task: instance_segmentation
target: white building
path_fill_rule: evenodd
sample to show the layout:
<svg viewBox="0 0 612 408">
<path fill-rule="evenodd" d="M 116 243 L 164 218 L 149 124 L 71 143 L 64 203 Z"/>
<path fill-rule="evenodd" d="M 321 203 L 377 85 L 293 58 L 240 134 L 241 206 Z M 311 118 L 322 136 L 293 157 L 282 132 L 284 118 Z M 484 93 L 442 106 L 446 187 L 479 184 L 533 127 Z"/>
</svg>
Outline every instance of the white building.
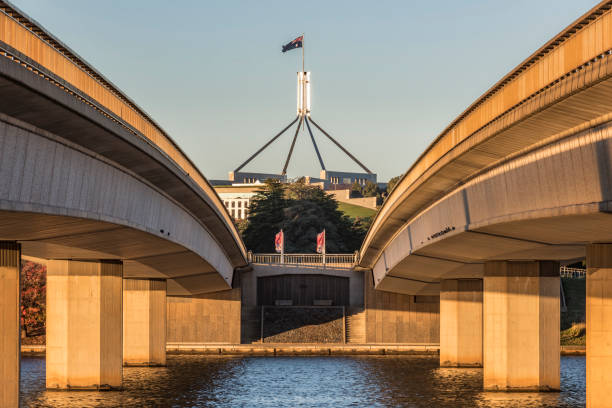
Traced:
<svg viewBox="0 0 612 408">
<path fill-rule="evenodd" d="M 248 215 L 248 209 L 252 198 L 257 195 L 257 191 L 261 186 L 246 186 L 216 187 L 215 189 L 222 200 L 229 213 L 234 219 L 241 220 L 246 219 Z"/>
</svg>

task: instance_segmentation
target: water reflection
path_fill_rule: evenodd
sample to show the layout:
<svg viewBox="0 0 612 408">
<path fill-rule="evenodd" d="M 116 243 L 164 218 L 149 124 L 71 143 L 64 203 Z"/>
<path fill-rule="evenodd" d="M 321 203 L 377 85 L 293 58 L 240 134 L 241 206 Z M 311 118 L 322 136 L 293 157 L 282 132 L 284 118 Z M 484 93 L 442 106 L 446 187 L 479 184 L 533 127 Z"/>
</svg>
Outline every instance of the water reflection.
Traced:
<svg viewBox="0 0 612 408">
<path fill-rule="evenodd" d="M 22 407 L 139 407 L 148 406 L 171 407 L 303 407 L 322 406 L 345 407 L 577 407 L 585 405 L 585 359 L 581 357 L 562 357 L 562 393 L 493 393 L 481 391 L 482 369 L 439 368 L 437 358 L 411 356 L 311 357 L 235 357 L 169 356 L 167 368 L 144 368 L 132 367 L 124 369 L 124 392 L 68 392 L 46 391 L 44 387 L 44 358 L 22 358 Z"/>
</svg>

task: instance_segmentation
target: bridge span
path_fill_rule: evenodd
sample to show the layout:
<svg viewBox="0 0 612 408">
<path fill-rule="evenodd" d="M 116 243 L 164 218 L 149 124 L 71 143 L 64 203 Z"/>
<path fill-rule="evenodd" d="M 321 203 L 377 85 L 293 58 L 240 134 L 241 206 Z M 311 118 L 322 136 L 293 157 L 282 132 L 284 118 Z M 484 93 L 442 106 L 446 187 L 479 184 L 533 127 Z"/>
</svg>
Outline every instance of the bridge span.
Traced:
<svg viewBox="0 0 612 408">
<path fill-rule="evenodd" d="M 606 385 L 612 380 L 608 365 L 612 358 L 609 344 L 611 313 L 609 308 L 612 273 L 612 121 L 612 3 L 605 0 L 566 28 L 499 81 L 447 127 L 405 173 L 377 215 L 360 251 L 360 266 L 372 269 L 376 289 L 409 294 L 441 294 L 440 360 L 443 365 L 484 365 L 484 388 L 559 390 L 559 264 L 587 258 L 587 395 L 589 407 L 610 406 Z"/>
<path fill-rule="evenodd" d="M 165 295 L 191 295 L 230 289 L 235 270 L 248 264 L 244 245 L 225 207 L 204 176 L 159 125 L 120 90 L 53 35 L 8 2 L 0 0 L 0 357 L 0 407 L 17 406 L 19 377 L 19 267 L 21 256 L 34 257 L 47 264 L 47 386 L 51 388 L 121 388 L 123 363 L 165 364 Z"/>
</svg>

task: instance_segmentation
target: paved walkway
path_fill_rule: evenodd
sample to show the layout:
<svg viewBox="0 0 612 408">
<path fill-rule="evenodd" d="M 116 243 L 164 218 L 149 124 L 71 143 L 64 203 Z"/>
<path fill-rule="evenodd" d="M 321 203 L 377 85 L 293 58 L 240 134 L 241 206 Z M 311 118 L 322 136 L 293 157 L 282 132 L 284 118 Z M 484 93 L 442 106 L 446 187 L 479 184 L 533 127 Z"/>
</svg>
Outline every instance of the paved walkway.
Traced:
<svg viewBox="0 0 612 408">
<path fill-rule="evenodd" d="M 167 343 L 167 352 L 171 354 L 195 354 L 218 355 L 263 355 L 267 356 L 280 355 L 439 355 L 439 344 L 379 344 L 374 345 L 362 344 L 281 344 L 259 343 L 238 345 L 234 344 L 212 344 Z M 21 353 L 27 355 L 41 355 L 45 353 L 45 345 L 21 345 Z M 586 346 L 561 346 L 561 355 L 585 355 Z"/>
</svg>

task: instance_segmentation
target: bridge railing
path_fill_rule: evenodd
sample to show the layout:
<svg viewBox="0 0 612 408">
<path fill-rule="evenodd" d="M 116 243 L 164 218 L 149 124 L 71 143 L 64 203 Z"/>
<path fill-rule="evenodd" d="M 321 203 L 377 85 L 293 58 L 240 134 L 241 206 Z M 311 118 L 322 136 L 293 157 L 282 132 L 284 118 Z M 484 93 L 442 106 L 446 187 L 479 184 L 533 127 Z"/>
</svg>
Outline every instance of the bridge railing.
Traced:
<svg viewBox="0 0 612 408">
<path fill-rule="evenodd" d="M 563 266 L 561 266 L 560 271 L 560 276 L 563 278 L 575 278 L 579 279 L 587 277 L 586 276 L 586 269 L 578 268 L 574 268 Z"/>
<path fill-rule="evenodd" d="M 327 265 L 335 267 L 353 267 L 358 261 L 358 253 L 350 254 L 289 254 L 267 253 L 260 253 L 256 254 L 249 252 L 249 262 L 253 263 L 268 264 L 306 265 L 311 266 Z"/>
<path fill-rule="evenodd" d="M 256 253 L 248 252 L 248 259 L 250 263 L 300 265 L 315 266 L 326 265 L 338 267 L 352 267 L 358 264 L 358 253 L 350 254 L 291 254 L 265 253 Z M 586 269 L 560 266 L 560 276 L 563 278 L 569 278 L 582 279 L 586 277 Z"/>
</svg>

